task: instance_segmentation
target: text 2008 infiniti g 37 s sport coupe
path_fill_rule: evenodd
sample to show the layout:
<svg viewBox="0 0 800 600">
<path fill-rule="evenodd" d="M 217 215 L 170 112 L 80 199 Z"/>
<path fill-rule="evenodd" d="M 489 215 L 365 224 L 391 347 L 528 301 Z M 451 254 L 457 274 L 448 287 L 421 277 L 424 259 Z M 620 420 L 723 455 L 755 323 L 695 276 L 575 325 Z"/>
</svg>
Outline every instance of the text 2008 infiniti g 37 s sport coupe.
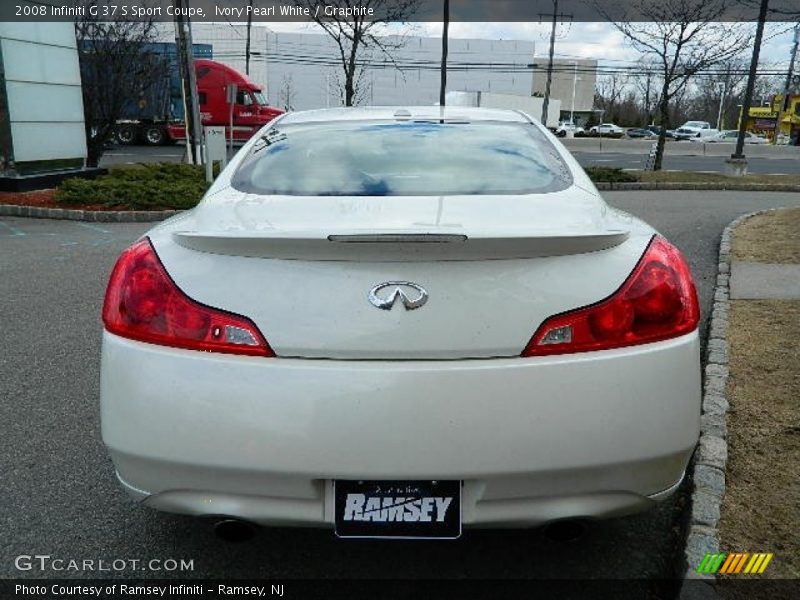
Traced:
<svg viewBox="0 0 800 600">
<path fill-rule="evenodd" d="M 271 122 L 239 152 L 196 207 L 153 228 L 120 256 L 110 277 L 103 310 L 102 433 L 124 489 L 147 506 L 171 512 L 229 517 L 264 524 L 332 527 L 340 537 L 458 537 L 463 526 L 518 527 L 563 519 L 608 517 L 639 511 L 670 495 L 680 483 L 698 437 L 700 405 L 699 308 L 691 272 L 679 251 L 645 223 L 608 206 L 572 156 L 537 122 L 519 111 L 429 107 L 342 109 L 289 113 Z"/>
</svg>

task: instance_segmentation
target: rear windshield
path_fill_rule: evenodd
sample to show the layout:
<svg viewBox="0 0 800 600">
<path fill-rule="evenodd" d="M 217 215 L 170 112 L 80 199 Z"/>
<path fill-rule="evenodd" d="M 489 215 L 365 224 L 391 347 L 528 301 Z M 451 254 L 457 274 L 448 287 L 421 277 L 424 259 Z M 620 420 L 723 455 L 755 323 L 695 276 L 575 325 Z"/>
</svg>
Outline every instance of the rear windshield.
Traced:
<svg viewBox="0 0 800 600">
<path fill-rule="evenodd" d="M 263 134 L 232 178 L 232 185 L 242 191 L 264 195 L 359 196 L 511 194 L 543 193 L 565 189 L 573 183 L 571 173 L 550 141 L 532 124 L 496 122 L 355 122 L 341 121 L 280 126 L 280 122 Z"/>
</svg>

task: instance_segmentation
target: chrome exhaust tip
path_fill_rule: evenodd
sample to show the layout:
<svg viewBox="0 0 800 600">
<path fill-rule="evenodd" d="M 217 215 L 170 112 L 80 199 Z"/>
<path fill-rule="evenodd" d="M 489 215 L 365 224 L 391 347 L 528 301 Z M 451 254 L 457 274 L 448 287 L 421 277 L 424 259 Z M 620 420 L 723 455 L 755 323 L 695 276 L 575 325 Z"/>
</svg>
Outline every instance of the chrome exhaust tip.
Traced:
<svg viewBox="0 0 800 600">
<path fill-rule="evenodd" d="M 254 537 L 256 530 L 254 525 L 245 521 L 234 519 L 224 519 L 216 522 L 213 527 L 214 532 L 218 538 L 224 541 L 232 543 L 239 543 L 249 541 Z"/>
<path fill-rule="evenodd" d="M 588 525 L 585 520 L 577 519 L 565 519 L 551 522 L 545 525 L 544 530 L 544 535 L 548 540 L 556 542 L 571 542 L 576 541 L 583 537 L 588 529 Z"/>
</svg>

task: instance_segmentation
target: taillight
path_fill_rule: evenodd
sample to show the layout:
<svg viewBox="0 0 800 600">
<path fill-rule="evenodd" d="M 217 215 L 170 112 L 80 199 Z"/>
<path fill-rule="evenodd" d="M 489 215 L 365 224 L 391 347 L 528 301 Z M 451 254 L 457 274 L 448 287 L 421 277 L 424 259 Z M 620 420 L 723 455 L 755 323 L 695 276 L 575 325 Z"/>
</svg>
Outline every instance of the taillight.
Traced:
<svg viewBox="0 0 800 600">
<path fill-rule="evenodd" d="M 193 300 L 181 291 L 169 276 L 148 239 L 144 238 L 124 251 L 117 261 L 110 278 L 105 297 L 102 316 L 106 329 L 110 332 L 123 337 L 151 343 L 188 349 L 258 356 L 275 356 L 254 323 L 247 318 L 203 305 Z"/>
<path fill-rule="evenodd" d="M 699 308 L 696 291 L 688 265 L 680 252 L 662 237 L 654 236 L 632 273 L 621 287 L 612 296 L 597 304 L 551 317 L 540 326 L 523 352 L 521 356 L 538 356 L 582 352 L 623 347 L 658 341 L 680 336 L 695 330 L 699 321 Z"/>
</svg>

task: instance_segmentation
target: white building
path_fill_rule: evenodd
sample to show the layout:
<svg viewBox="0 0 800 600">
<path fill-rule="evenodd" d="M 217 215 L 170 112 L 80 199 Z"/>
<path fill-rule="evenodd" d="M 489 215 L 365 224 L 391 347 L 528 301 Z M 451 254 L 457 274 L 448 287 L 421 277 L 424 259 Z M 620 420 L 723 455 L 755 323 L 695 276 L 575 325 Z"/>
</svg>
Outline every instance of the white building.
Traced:
<svg viewBox="0 0 800 600">
<path fill-rule="evenodd" d="M 300 110 L 342 105 L 343 75 L 338 49 L 334 41 L 325 33 L 277 33 L 258 23 L 251 27 L 251 53 L 249 77 L 266 88 L 267 99 L 272 105 Z M 451 91 L 508 94 L 528 97 L 544 92 L 546 58 L 535 57 L 533 41 L 468 39 L 452 38 L 449 42 L 447 90 Z M 359 60 L 365 65 L 359 81 L 358 103 L 378 105 L 433 105 L 439 101 L 441 38 L 407 36 L 401 47 L 391 52 L 391 59 L 376 49 L 360 53 Z M 572 106 L 573 82 L 575 86 L 575 113 L 587 113 L 592 109 L 596 80 L 597 60 L 556 59 L 550 98 L 560 100 L 561 116 L 567 115 Z M 213 45 L 213 58 L 245 73 L 246 25 L 230 23 L 193 23 L 193 42 Z M 174 41 L 174 30 L 171 24 L 163 24 L 161 41 Z M 389 43 L 396 42 L 397 38 L 388 37 Z"/>
<path fill-rule="evenodd" d="M 22 189 L 21 182 L 28 177 L 56 171 L 84 168 L 87 155 L 80 73 L 74 28 L 72 22 L 20 21 L 16 22 L 0 22 L 0 187 L 8 189 Z"/>
<path fill-rule="evenodd" d="M 341 105 L 343 74 L 337 46 L 329 36 L 321 34 L 294 34 L 268 32 L 266 51 L 269 77 L 268 98 L 271 104 L 283 106 L 288 95 L 295 110 Z M 391 52 L 393 61 L 377 50 L 366 51 L 360 58 L 365 64 L 359 85 L 359 103 L 377 105 L 433 105 L 439 101 L 441 40 L 437 38 L 407 37 L 403 46 Z M 447 89 L 451 91 L 471 91 L 494 92 L 529 96 L 532 84 L 531 60 L 534 49 L 533 42 L 466 39 L 450 39 L 449 44 Z M 398 38 L 387 38 L 391 43 Z"/>
<path fill-rule="evenodd" d="M 283 108 L 287 103 L 297 110 L 341 105 L 342 70 L 337 48 L 334 41 L 324 33 L 276 33 L 261 25 L 252 25 L 251 34 L 250 79 L 265 86 L 269 103 Z M 377 50 L 361 53 L 360 60 L 367 63 L 360 80 L 360 100 L 362 104 L 391 105 L 431 105 L 438 102 L 441 39 L 411 36 L 406 38 L 402 47 L 391 52 L 393 61 Z M 530 96 L 532 87 L 532 72 L 533 42 L 509 40 L 451 39 L 449 43 L 448 90 L 494 92 Z M 245 73 L 246 26 L 240 24 L 220 23 L 193 23 L 193 42 L 213 44 L 213 58 Z M 174 41 L 172 24 L 163 24 L 161 41 Z"/>
<path fill-rule="evenodd" d="M 551 81 L 551 98 L 561 99 L 561 117 L 566 120 L 570 119 L 570 114 L 574 113 L 576 123 L 585 123 L 593 111 L 594 97 L 597 81 L 597 59 L 573 59 L 555 58 L 553 62 L 553 69 Z M 537 95 L 544 95 L 546 87 L 548 57 L 537 57 L 533 62 L 536 66 L 531 93 Z"/>
</svg>

